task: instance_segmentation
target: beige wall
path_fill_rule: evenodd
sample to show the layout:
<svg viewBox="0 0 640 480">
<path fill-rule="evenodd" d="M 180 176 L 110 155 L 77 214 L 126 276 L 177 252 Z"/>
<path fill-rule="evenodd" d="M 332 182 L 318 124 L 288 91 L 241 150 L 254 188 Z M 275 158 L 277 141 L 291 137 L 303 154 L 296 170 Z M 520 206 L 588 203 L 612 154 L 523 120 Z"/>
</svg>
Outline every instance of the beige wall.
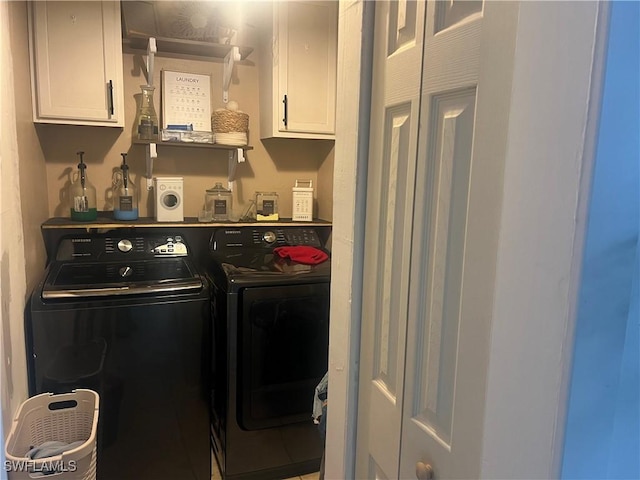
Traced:
<svg viewBox="0 0 640 480">
<path fill-rule="evenodd" d="M 10 421 L 18 406 L 27 396 L 27 378 L 24 330 L 24 310 L 29 294 L 43 273 L 45 254 L 39 226 L 48 217 L 47 190 L 43 155 L 40 150 L 31 118 L 30 88 L 27 37 L 26 6 L 24 2 L 3 2 L 0 6 L 0 29 L 2 33 L 0 59 L 0 132 L 0 166 L 1 174 L 0 258 L 1 326 L 0 333 L 2 340 L 0 344 L 2 363 L 0 387 L 4 433 L 8 433 Z"/>
<path fill-rule="evenodd" d="M 334 149 L 332 148 L 330 153 L 320 165 L 318 171 L 317 181 L 314 192 L 315 199 L 314 212 L 314 216 L 316 215 L 320 218 L 328 220 L 332 220 L 333 208 L 333 186 L 334 164 Z"/>
<path fill-rule="evenodd" d="M 120 152 L 127 152 L 134 183 L 140 187 L 140 216 L 153 216 L 153 191 L 147 191 L 145 178 L 145 146 L 131 144 L 132 128 L 136 112 L 135 95 L 141 92 L 139 86 L 146 83 L 142 69 L 143 55 L 125 52 L 123 61 L 126 117 L 124 130 L 107 127 L 88 127 L 57 125 L 37 125 L 38 135 L 46 160 L 49 212 L 50 216 L 68 216 L 68 206 L 65 200 L 65 192 L 77 163 L 76 151 L 84 150 L 88 177 L 97 189 L 98 210 L 111 210 L 110 192 L 112 173 L 121 163 Z M 328 186 L 332 171 L 333 141 L 280 139 L 270 139 L 263 142 L 259 139 L 259 117 L 258 56 L 255 51 L 244 61 L 236 64 L 229 92 L 230 99 L 237 101 L 241 110 L 249 114 L 249 143 L 255 148 L 247 152 L 247 162 L 238 166 L 234 198 L 234 210 L 240 212 L 257 191 L 276 191 L 279 195 L 279 209 L 281 217 L 290 217 L 292 208 L 292 188 L 296 179 L 311 178 L 316 186 L 322 169 L 323 184 Z M 195 218 L 203 203 L 205 191 L 219 181 L 226 185 L 228 162 L 228 151 L 191 147 L 180 147 L 159 145 L 153 176 L 183 176 L 185 186 L 184 215 Z M 156 110 L 160 116 L 160 87 L 161 69 L 212 75 L 212 109 L 222 107 L 222 83 L 223 64 L 221 59 L 204 60 L 167 57 L 156 55 L 154 79 Z M 316 189 L 315 193 L 323 218 L 331 219 L 331 191 Z"/>
<path fill-rule="evenodd" d="M 41 223 L 48 218 L 48 191 L 45 162 L 32 119 L 29 58 L 27 36 L 27 10 L 25 2 L 11 2 L 11 46 L 14 70 L 14 90 L 16 101 L 16 119 L 21 199 L 26 268 L 27 292 L 31 291 L 39 280 L 45 263 L 45 252 L 40 229 Z"/>
</svg>

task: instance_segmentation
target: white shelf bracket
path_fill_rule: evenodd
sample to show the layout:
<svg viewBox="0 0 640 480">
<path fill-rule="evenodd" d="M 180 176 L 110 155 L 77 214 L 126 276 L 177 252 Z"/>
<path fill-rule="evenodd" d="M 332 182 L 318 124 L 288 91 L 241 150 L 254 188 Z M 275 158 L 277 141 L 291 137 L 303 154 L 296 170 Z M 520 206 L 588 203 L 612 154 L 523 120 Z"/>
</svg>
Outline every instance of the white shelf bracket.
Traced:
<svg viewBox="0 0 640 480">
<path fill-rule="evenodd" d="M 147 76 L 147 85 L 151 86 L 153 85 L 154 63 L 154 57 L 157 52 L 156 39 L 153 37 L 149 37 L 148 41 L 147 56 L 146 60 Z"/>
<path fill-rule="evenodd" d="M 147 190 L 151 190 L 153 187 L 153 173 L 154 159 L 157 158 L 157 147 L 156 143 L 151 143 L 147 145 L 146 152 L 146 174 L 145 174 L 147 186 Z"/>
<path fill-rule="evenodd" d="M 239 163 L 245 162 L 244 149 L 240 148 L 229 151 L 228 170 L 228 186 L 229 190 L 233 191 L 234 181 L 235 183 L 236 170 Z"/>
<path fill-rule="evenodd" d="M 223 86 L 223 103 L 227 104 L 229 100 L 228 95 L 229 87 L 233 70 L 234 63 L 241 60 L 241 56 L 239 52 L 239 48 L 234 45 L 224 58 Z"/>
</svg>

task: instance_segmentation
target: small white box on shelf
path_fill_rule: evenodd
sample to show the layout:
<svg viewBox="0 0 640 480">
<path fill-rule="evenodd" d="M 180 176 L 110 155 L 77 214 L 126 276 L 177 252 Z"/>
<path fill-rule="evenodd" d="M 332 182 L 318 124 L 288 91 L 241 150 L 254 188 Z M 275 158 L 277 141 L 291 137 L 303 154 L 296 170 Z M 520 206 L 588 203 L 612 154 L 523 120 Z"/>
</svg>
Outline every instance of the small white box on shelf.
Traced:
<svg viewBox="0 0 640 480">
<path fill-rule="evenodd" d="M 155 207 L 156 221 L 161 222 L 183 221 L 183 177 L 154 177 L 155 201 Z"/>
<path fill-rule="evenodd" d="M 313 217 L 313 193 L 312 180 L 296 180 L 295 186 L 293 188 L 292 219 L 294 221 L 312 221 Z M 307 186 L 302 186 L 303 184 Z"/>
<path fill-rule="evenodd" d="M 214 144 L 214 134 L 211 132 L 207 132 L 178 129 L 162 129 L 161 134 L 161 140 L 164 142 L 196 143 L 201 143 Z"/>
</svg>

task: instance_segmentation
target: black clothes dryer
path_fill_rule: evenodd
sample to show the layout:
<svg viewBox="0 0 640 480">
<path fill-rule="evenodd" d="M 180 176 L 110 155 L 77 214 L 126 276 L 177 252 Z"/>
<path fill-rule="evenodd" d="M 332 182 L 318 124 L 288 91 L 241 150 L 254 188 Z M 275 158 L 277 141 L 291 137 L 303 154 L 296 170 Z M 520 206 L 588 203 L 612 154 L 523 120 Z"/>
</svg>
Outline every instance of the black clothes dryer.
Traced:
<svg viewBox="0 0 640 480">
<path fill-rule="evenodd" d="M 215 230 L 211 240 L 211 257 L 208 273 L 212 290 L 213 356 L 211 386 L 212 425 L 211 430 L 215 456 L 224 479 L 281 479 L 318 471 L 323 449 L 323 444 L 317 426 L 313 423 L 312 411 L 315 388 L 327 370 L 328 350 L 330 287 L 330 258 L 315 266 L 282 259 L 274 253 L 274 248 L 284 246 L 311 246 L 327 252 L 326 241 L 330 235 L 330 227 L 303 227 L 244 226 L 237 228 L 222 228 Z"/>
<path fill-rule="evenodd" d="M 208 284 L 193 265 L 189 249 L 180 234 L 150 234 L 117 230 L 103 234 L 83 234 L 63 237 L 42 281 L 33 292 L 26 321 L 26 330 L 30 394 L 70 391 L 75 388 L 87 388 L 97 391 L 100 396 L 98 439 L 97 477 L 101 480 L 182 479 L 209 480 L 211 476 L 211 456 L 209 436 L 208 375 L 210 361 L 210 304 Z"/>
</svg>

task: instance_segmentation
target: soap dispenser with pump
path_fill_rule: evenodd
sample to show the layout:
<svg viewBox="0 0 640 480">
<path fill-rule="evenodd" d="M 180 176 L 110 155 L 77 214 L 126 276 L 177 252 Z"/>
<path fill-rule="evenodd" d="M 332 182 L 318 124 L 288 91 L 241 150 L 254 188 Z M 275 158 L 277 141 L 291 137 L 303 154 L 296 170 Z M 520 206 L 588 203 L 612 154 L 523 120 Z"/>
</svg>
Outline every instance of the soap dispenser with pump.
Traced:
<svg viewBox="0 0 640 480">
<path fill-rule="evenodd" d="M 86 174 L 86 165 L 83 160 L 84 151 L 76 152 L 80 158 L 77 175 L 69 187 L 70 209 L 70 216 L 72 220 L 79 221 L 92 221 L 97 219 L 96 194 L 96 189 L 89 181 Z"/>
<path fill-rule="evenodd" d="M 126 163 L 126 153 L 121 153 L 122 159 L 122 163 L 120 168 L 121 172 L 114 173 L 113 183 L 114 211 L 114 218 L 117 220 L 138 220 L 138 203 L 136 187 L 129 179 L 129 167 Z"/>
</svg>

